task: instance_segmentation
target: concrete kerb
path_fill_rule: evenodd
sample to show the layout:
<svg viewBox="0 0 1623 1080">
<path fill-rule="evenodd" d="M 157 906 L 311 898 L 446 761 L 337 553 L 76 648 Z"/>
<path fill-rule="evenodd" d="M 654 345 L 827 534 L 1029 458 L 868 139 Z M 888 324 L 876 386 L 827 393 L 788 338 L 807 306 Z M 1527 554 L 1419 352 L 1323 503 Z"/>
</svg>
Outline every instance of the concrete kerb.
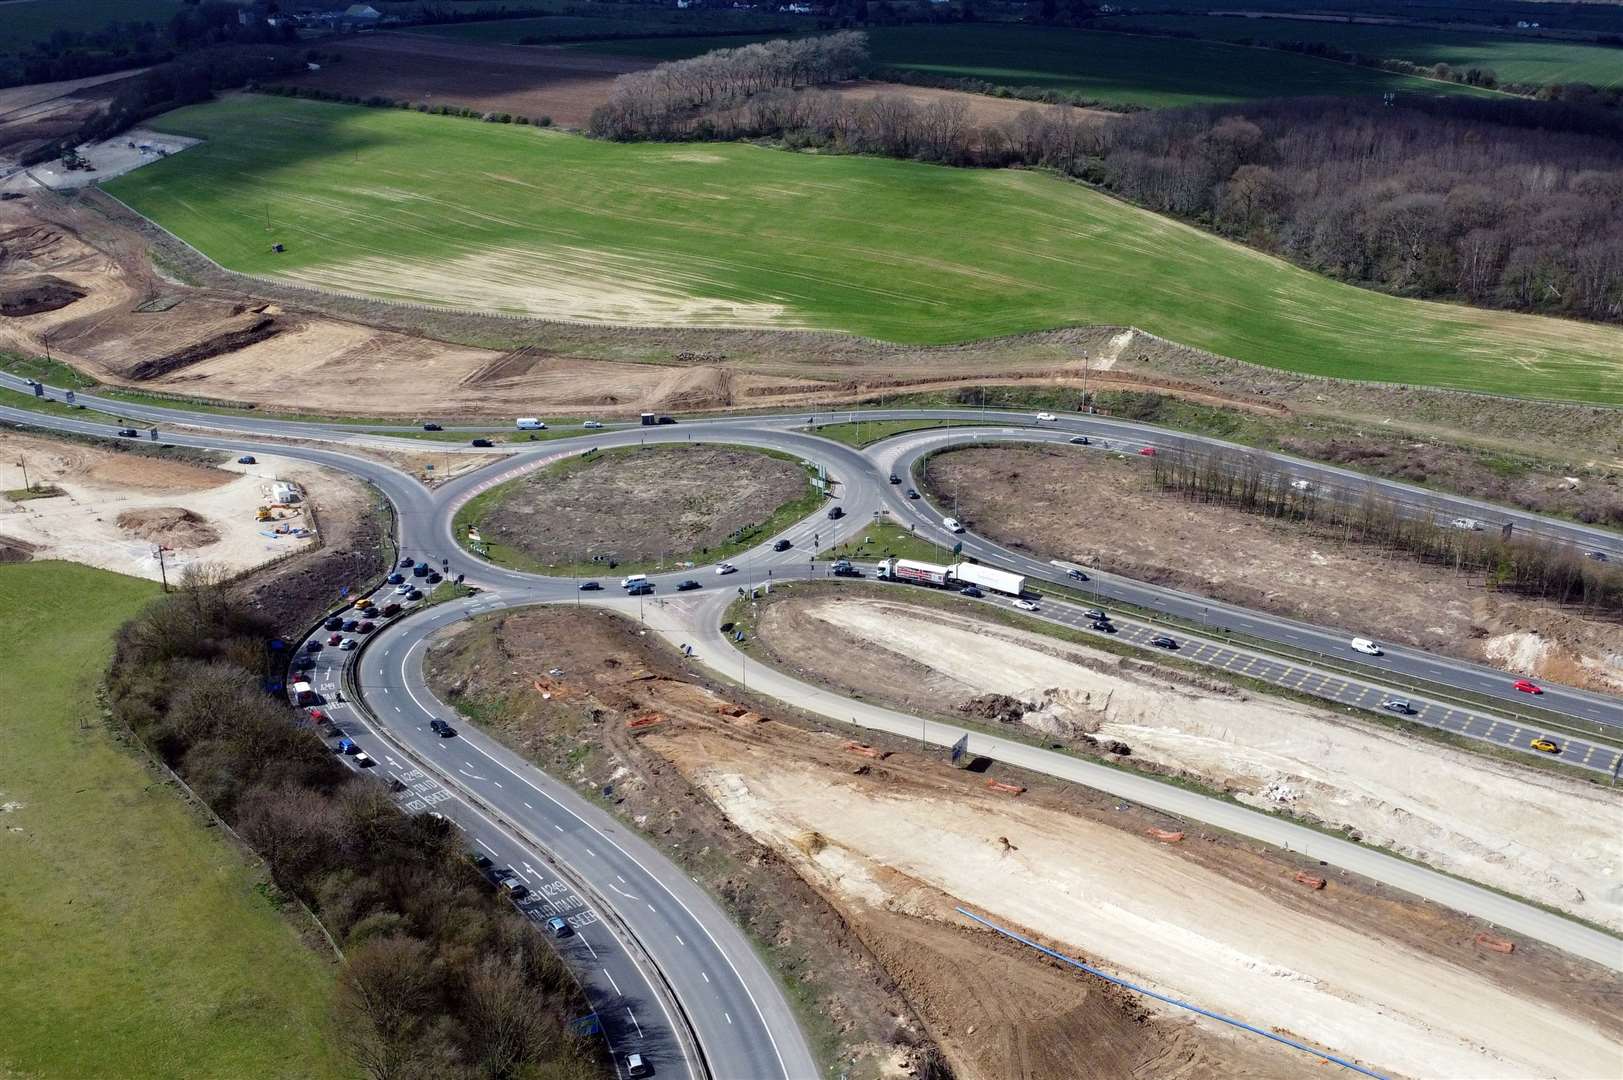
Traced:
<svg viewBox="0 0 1623 1080">
<path fill-rule="evenodd" d="M 428 760 L 412 753 L 390 735 L 366 702 L 354 677 L 372 637 L 368 637 L 345 663 L 341 679 L 347 703 L 361 713 L 377 736 L 403 757 L 435 777 L 438 781 L 479 812 L 531 846 L 558 876 L 578 893 L 586 897 L 604 918 L 604 922 L 641 969 L 654 975 L 651 984 L 661 997 L 669 1013 L 679 1018 L 675 1033 L 703 1077 L 713 1077 L 712 1071 L 692 1020 L 662 969 L 613 906 L 604 896 L 556 856 L 548 844 L 457 783 L 449 774 Z"/>
</svg>

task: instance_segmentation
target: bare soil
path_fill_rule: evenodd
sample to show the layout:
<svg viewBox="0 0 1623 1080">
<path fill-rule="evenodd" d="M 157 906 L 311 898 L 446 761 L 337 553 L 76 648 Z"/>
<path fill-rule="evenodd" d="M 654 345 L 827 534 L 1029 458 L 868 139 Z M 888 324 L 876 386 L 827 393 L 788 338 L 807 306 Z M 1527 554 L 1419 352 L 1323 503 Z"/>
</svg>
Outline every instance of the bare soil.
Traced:
<svg viewBox="0 0 1623 1080">
<path fill-rule="evenodd" d="M 28 152 L 72 132 L 87 119 L 106 108 L 125 82 L 140 77 L 146 68 L 80 79 L 0 89 L 0 179 Z"/>
<path fill-rule="evenodd" d="M 871 80 L 855 80 L 828 87 L 826 91 L 854 102 L 860 102 L 881 96 L 901 96 L 922 109 L 938 102 L 961 104 L 967 109 L 969 123 L 976 126 L 993 126 L 1009 122 L 1028 110 L 1043 112 L 1054 107 L 1035 102 L 950 90 Z M 1063 106 L 1066 115 L 1074 119 L 1084 117 L 1104 123 L 1120 115 L 1109 111 Z"/>
<path fill-rule="evenodd" d="M 49 274 L 7 283 L 0 291 L 0 316 L 18 317 L 56 310 L 84 297 L 83 291 Z"/>
<path fill-rule="evenodd" d="M 1000 446 L 953 450 L 930 458 L 924 484 L 944 503 L 956 501 L 964 524 L 1002 544 L 1288 616 L 1501 667 L 1516 674 L 1541 676 L 1604 691 L 1623 691 L 1623 624 L 1596 614 L 1527 601 L 1492 588 L 1481 575 L 1418 562 L 1296 523 L 1275 520 L 1154 490 L 1145 463 L 1079 449 Z"/>
<path fill-rule="evenodd" d="M 1300 1037 L 1353 1044 L 1396 1073 L 1427 1051 L 1425 1074 L 1484 1076 L 1561 1070 L 1619 1035 L 1608 977 L 1551 951 L 1521 943 L 1511 958 L 1479 951 L 1472 922 L 1337 873 L 1328 889 L 1314 893 L 1295 884 L 1296 858 L 1205 833 L 1173 846 L 1148 841 L 1143 830 L 1179 824 L 1088 791 L 997 767 L 998 776 L 1029 788 L 1018 798 L 987 791 L 982 777 L 915 754 L 908 742 L 863 735 L 874 756 L 850 753 L 845 734 L 707 682 L 630 625 L 603 612 L 543 608 L 475 620 L 431 648 L 427 665 L 437 690 L 538 762 L 594 791 L 610 784 L 610 801 L 718 894 L 805 992 L 810 1009 L 837 1024 L 857 1077 L 909 1062 L 896 1055 L 910 1043 L 936 1044 L 959 1077 L 1299 1077 L 1312 1059 L 1156 1007 L 971 927 L 952 907 L 965 903 L 1060 949 L 1171 990 L 1211 995 L 1213 981 L 1269 984 L 1244 1006 L 1252 1018 Z M 1523 1042 L 1529 1024 L 1561 1033 L 1506 1065 L 1503 1042 Z M 1368 983 L 1381 1016 L 1348 994 Z M 1328 1011 L 1301 1010 L 1303 997 L 1331 1002 Z"/>
<path fill-rule="evenodd" d="M 1142 771 L 1191 778 L 1253 806 L 1319 823 L 1433 866 L 1623 931 L 1623 853 L 1611 839 L 1623 830 L 1623 803 L 1601 786 L 1396 734 L 1389 728 L 1333 710 L 1238 690 L 1232 684 L 1014 628 L 978 616 L 974 608 L 901 602 L 883 591 L 796 585 L 765 602 L 754 635 L 778 665 L 847 694 L 919 713 L 956 719 L 979 714 L 995 725 L 1020 725 L 1038 736 Z M 1496 792 L 1486 806 L 1476 797 L 1483 789 Z"/>
<path fill-rule="evenodd" d="M 591 461 L 535 471 L 514 482 L 508 493 L 479 520 L 481 537 L 514 548 L 540 564 L 555 565 L 600 561 L 636 563 L 700 553 L 725 543 L 737 529 L 760 524 L 778 507 L 806 493 L 805 472 L 797 463 L 746 450 L 701 445 L 651 448 L 601 454 Z"/>
<path fill-rule="evenodd" d="M 592 110 L 606 99 L 617 75 L 651 66 L 647 60 L 593 54 L 559 48 L 524 46 L 493 46 L 444 40 L 422 35 L 382 33 L 345 41 L 326 50 L 342 57 L 338 62 L 323 61 L 321 69 L 287 81 L 293 85 L 364 98 L 374 96 L 426 105 L 453 105 L 485 111 L 506 112 L 536 120 L 549 116 L 558 127 L 583 128 Z"/>
<path fill-rule="evenodd" d="M 221 537 L 201 515 L 182 507 L 159 506 L 123 511 L 115 518 L 118 528 L 140 539 L 173 548 L 200 548 L 217 542 Z"/>
</svg>

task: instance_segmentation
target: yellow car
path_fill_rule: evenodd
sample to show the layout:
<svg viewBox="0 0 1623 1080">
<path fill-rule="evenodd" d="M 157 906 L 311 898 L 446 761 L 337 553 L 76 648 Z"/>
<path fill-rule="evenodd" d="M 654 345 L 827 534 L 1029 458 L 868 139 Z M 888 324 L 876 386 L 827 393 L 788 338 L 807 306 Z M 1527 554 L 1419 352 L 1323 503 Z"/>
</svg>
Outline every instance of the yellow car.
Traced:
<svg viewBox="0 0 1623 1080">
<path fill-rule="evenodd" d="M 1561 751 L 1559 745 L 1552 741 L 1542 738 L 1536 738 L 1529 743 L 1530 747 L 1538 751 L 1550 754 L 1557 754 Z"/>
</svg>

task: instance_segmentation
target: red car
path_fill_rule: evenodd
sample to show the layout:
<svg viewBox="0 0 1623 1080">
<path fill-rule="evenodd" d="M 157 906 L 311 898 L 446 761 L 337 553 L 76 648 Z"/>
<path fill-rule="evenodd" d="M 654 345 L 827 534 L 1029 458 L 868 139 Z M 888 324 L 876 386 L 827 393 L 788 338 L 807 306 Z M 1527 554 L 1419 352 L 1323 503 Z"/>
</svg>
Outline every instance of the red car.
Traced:
<svg viewBox="0 0 1623 1080">
<path fill-rule="evenodd" d="M 375 625 L 371 620 L 359 622 L 355 632 L 362 634 L 367 634 L 371 632 L 375 629 Z"/>
<path fill-rule="evenodd" d="M 330 718 L 320 708 L 312 708 L 307 711 L 313 723 L 319 724 L 327 722 Z"/>
<path fill-rule="evenodd" d="M 1156 456 L 1156 448 L 1147 446 L 1140 449 L 1139 454 L 1143 456 Z"/>
<path fill-rule="evenodd" d="M 1542 688 L 1528 680 L 1522 679 L 1514 682 L 1513 687 L 1515 690 L 1529 694 L 1538 695 L 1543 693 Z"/>
<path fill-rule="evenodd" d="M 338 646 L 342 640 L 341 634 L 337 633 L 332 633 L 326 643 L 330 646 Z"/>
</svg>

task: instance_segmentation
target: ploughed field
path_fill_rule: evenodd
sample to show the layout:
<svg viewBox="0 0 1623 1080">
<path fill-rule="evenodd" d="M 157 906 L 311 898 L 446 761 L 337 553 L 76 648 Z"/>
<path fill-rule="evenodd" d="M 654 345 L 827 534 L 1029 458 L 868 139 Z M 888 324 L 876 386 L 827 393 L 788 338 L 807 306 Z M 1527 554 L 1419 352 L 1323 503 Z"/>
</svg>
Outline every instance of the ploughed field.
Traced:
<svg viewBox="0 0 1623 1080">
<path fill-rule="evenodd" d="M 1290 371 L 1571 400 L 1623 403 L 1623 329 L 1402 299 L 1343 285 L 1055 178 L 1025 171 L 952 169 L 882 159 L 795 154 L 735 144 L 619 145 L 530 128 L 273 97 L 241 96 L 168 114 L 156 126 L 208 141 L 107 184 L 107 189 L 232 269 L 388 299 L 622 324 L 839 330 L 904 343 L 947 343 L 1077 324 L 1128 325 L 1220 354 Z"/>
</svg>

